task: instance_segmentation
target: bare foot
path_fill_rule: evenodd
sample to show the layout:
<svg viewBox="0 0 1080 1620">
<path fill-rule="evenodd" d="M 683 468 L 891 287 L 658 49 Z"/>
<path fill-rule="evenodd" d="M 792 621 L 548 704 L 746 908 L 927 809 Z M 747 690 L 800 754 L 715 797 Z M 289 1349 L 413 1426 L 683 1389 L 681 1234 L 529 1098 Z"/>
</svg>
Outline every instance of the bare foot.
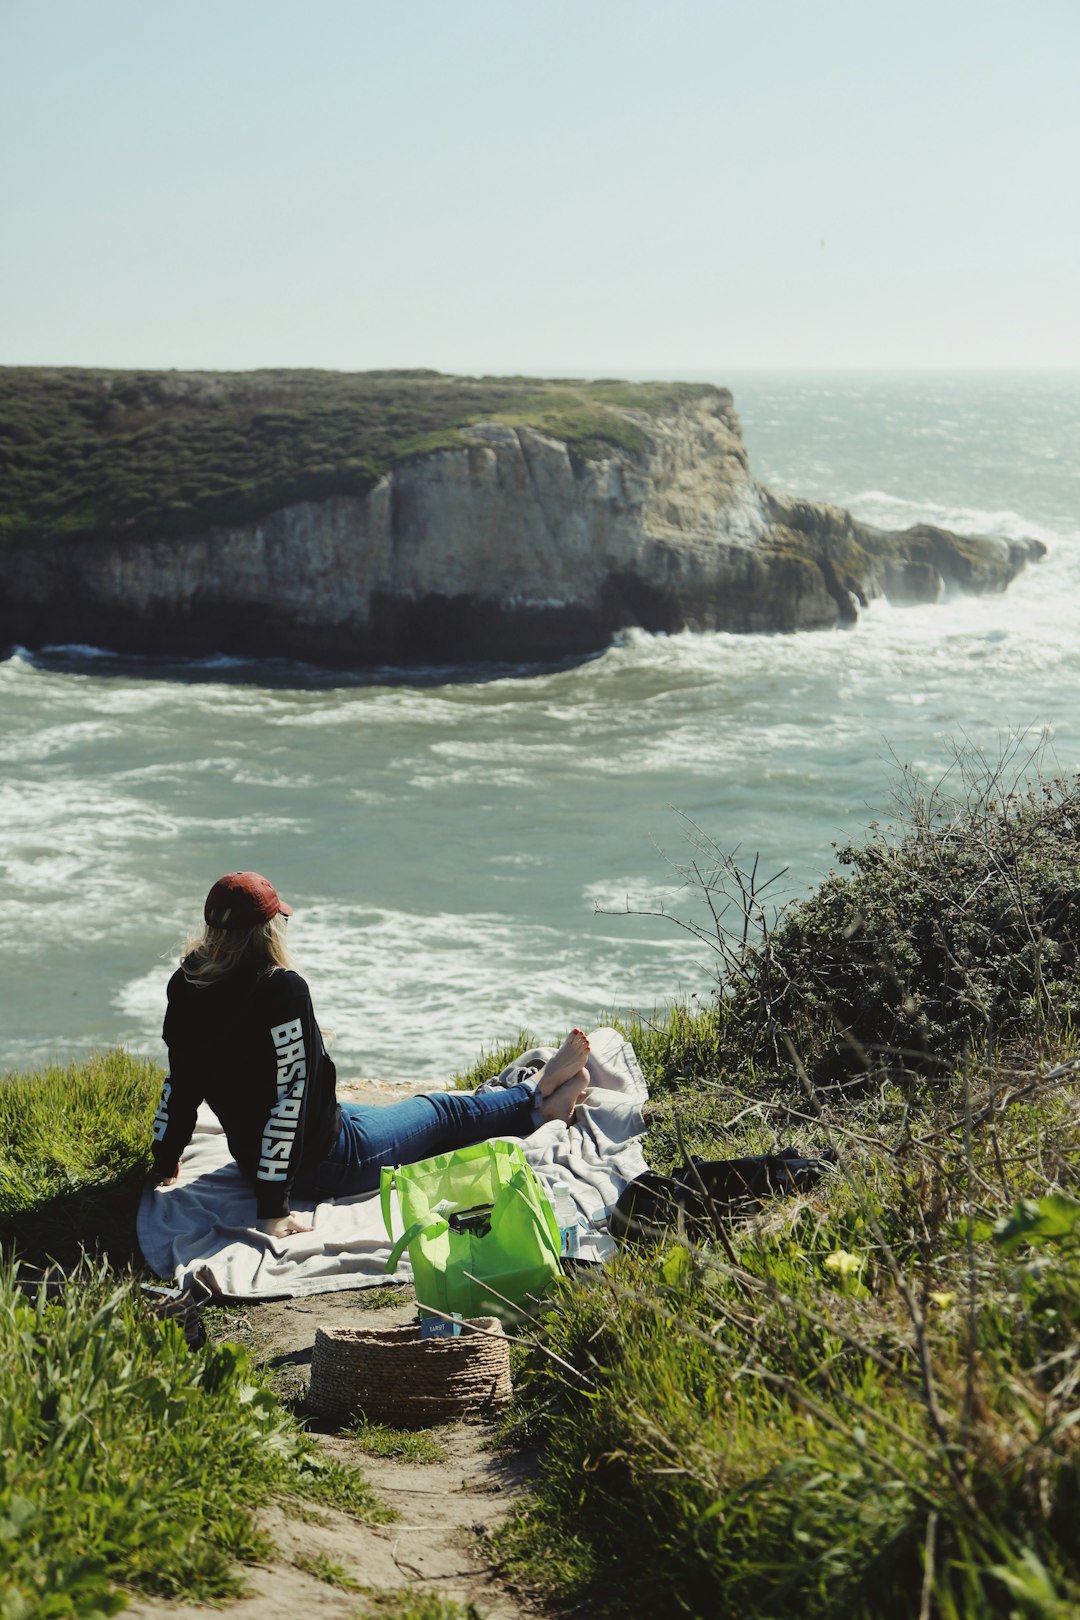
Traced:
<svg viewBox="0 0 1080 1620">
<path fill-rule="evenodd" d="M 541 1114 L 545 1122 L 558 1119 L 568 1125 L 572 1121 L 577 1105 L 590 1083 L 590 1077 L 583 1067 L 579 1072 L 567 1080 L 545 1099 L 541 1105 Z"/>
<path fill-rule="evenodd" d="M 582 1069 L 589 1052 L 588 1038 L 579 1028 L 573 1028 L 553 1057 L 546 1062 L 539 1075 L 539 1088 L 541 1096 L 545 1098 L 551 1095 L 554 1091 Z"/>
</svg>

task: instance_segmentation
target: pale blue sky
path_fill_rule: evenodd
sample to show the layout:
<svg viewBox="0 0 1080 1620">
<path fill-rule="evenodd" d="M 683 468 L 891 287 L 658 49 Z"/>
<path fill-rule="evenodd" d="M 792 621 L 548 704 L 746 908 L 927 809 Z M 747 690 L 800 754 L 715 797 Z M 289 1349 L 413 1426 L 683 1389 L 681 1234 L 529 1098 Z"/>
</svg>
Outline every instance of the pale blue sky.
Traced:
<svg viewBox="0 0 1080 1620">
<path fill-rule="evenodd" d="M 1080 365 L 1080 0 L 739 0 L 240 0 L 0 0 L 0 362 L 130 366 L 432 366 L 448 370 L 715 373 L 751 367 L 1028 367 Z"/>
</svg>

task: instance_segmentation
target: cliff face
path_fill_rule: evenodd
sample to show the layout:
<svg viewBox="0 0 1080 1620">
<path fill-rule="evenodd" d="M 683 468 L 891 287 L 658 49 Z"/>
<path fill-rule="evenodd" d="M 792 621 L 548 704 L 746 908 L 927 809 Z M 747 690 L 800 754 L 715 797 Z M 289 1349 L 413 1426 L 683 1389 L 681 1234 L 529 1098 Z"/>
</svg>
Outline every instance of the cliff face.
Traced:
<svg viewBox="0 0 1080 1620">
<path fill-rule="evenodd" d="M 581 459 L 564 442 L 531 428 L 481 422 L 466 429 L 467 445 L 404 458 L 367 493 L 284 506 L 258 521 L 179 537 L 52 538 L 0 549 L 0 643 L 92 642 L 132 651 L 280 655 L 348 665 L 502 658 L 544 658 L 596 650 L 621 628 L 759 630 L 826 628 L 854 620 L 860 605 L 881 594 L 899 602 L 933 601 L 948 590 L 1001 591 L 1041 546 L 960 537 L 923 526 L 896 535 L 871 530 L 840 509 L 776 496 L 752 478 L 730 395 L 719 389 L 661 416 L 629 410 L 620 413 L 641 431 L 643 453 L 615 447 L 602 459 Z"/>
</svg>

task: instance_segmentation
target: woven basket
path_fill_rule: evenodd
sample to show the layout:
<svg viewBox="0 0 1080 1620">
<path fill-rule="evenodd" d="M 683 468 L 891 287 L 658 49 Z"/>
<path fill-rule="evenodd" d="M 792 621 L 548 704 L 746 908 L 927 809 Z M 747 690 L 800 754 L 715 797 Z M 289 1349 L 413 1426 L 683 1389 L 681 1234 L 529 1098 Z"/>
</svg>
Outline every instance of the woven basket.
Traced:
<svg viewBox="0 0 1080 1620">
<path fill-rule="evenodd" d="M 460 1417 L 467 1413 L 494 1411 L 506 1403 L 511 1393 L 508 1341 L 497 1318 L 482 1317 L 463 1321 L 460 1337 L 422 1339 L 418 1323 L 390 1328 L 318 1328 L 315 1337 L 308 1405 L 315 1414 L 334 1422 L 345 1422 L 358 1414 L 397 1426 L 424 1426 Z"/>
</svg>

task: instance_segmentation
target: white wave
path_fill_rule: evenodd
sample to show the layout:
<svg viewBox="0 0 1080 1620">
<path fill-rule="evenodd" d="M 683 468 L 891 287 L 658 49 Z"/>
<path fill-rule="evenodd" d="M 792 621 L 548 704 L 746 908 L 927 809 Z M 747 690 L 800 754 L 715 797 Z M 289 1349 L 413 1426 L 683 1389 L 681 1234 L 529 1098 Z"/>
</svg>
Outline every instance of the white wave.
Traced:
<svg viewBox="0 0 1080 1620">
<path fill-rule="evenodd" d="M 675 880 L 663 885 L 657 885 L 656 880 L 637 873 L 618 878 L 606 878 L 584 884 L 581 891 L 583 899 L 589 907 L 598 912 L 624 916 L 634 910 L 653 909 L 658 910 L 671 909 L 677 902 L 676 898 L 682 891 L 685 885 Z"/>
<path fill-rule="evenodd" d="M 131 785 L 164 783 L 182 785 L 200 777 L 231 776 L 237 781 L 236 761 L 232 755 L 210 755 L 204 758 L 178 758 L 152 763 L 142 763 L 113 771 L 112 782 Z"/>
<path fill-rule="evenodd" d="M 231 769 L 232 780 L 236 785 L 271 790 L 283 790 L 295 792 L 318 786 L 317 779 L 310 773 L 255 768 L 233 765 Z"/>
<path fill-rule="evenodd" d="M 447 788 L 485 783 L 494 791 L 506 790 L 515 794 L 528 793 L 535 784 L 535 779 L 531 772 L 508 765 L 497 767 L 478 763 L 474 768 L 464 766 L 449 770 L 442 769 L 437 772 L 418 770 L 408 775 L 410 785 L 428 792 L 438 792 Z"/>
<path fill-rule="evenodd" d="M 261 839 L 298 835 L 303 826 L 269 802 L 262 814 L 238 817 L 209 813 L 200 806 L 184 813 L 166 802 L 146 801 L 119 790 L 114 780 L 51 775 L 43 781 L 30 777 L 0 782 L 0 824 L 5 829 L 0 851 L 0 881 L 9 920 L 23 956 L 30 958 L 76 937 L 88 942 L 116 941 L 134 916 L 141 931 L 181 904 L 174 896 L 187 874 L 169 872 L 172 861 L 179 870 L 188 866 L 187 849 L 210 839 L 248 845 Z"/>
<path fill-rule="evenodd" d="M 887 529 L 906 528 L 918 523 L 926 523 L 960 533 L 982 535 L 1009 540 L 1035 538 L 1052 547 L 1067 538 L 1058 531 L 1012 510 L 991 510 L 924 499 L 912 499 L 878 489 L 869 489 L 838 497 L 837 503 L 847 508 L 862 521 Z"/>
<path fill-rule="evenodd" d="M 183 702 L 174 688 L 164 682 L 151 682 L 132 684 L 109 680 L 100 683 L 92 677 L 81 674 L 73 678 L 83 683 L 79 690 L 92 690 L 94 706 L 102 713 L 127 719 L 131 717 L 176 710 Z M 50 672 L 48 676 L 52 690 L 61 695 L 64 691 L 69 677 Z"/>
<path fill-rule="evenodd" d="M 488 742 L 471 736 L 453 740 L 435 740 L 430 745 L 430 752 L 438 757 L 453 760 L 466 759 L 482 768 L 491 767 L 497 770 L 506 765 L 507 741 L 501 737 Z M 568 733 L 564 732 L 561 739 L 543 738 L 533 734 L 523 738 L 518 732 L 511 744 L 517 760 L 526 759 L 531 765 L 546 761 L 560 766 L 579 753 Z"/>
<path fill-rule="evenodd" d="M 406 688 L 383 689 L 357 686 L 316 694 L 290 695 L 266 706 L 263 718 L 266 724 L 275 728 L 383 728 L 407 723 L 436 726 L 446 730 L 453 726 L 460 706 L 447 694 L 434 695 L 425 689 L 410 690 Z"/>
<path fill-rule="evenodd" d="M 92 644 L 76 643 L 51 643 L 43 646 L 39 651 L 42 656 L 55 656 L 88 661 L 102 659 L 115 660 L 124 656 L 115 651 Z"/>
<path fill-rule="evenodd" d="M 59 658 L 76 662 L 108 661 L 122 666 L 137 676 L 140 670 L 156 676 L 164 672 L 176 672 L 182 675 L 240 671 L 273 675 L 292 675 L 297 685 L 302 687 L 326 678 L 328 672 L 321 667 L 299 660 L 231 654 L 223 652 L 204 655 L 156 654 L 125 651 L 88 643 L 45 643 L 32 658 Z"/>
<path fill-rule="evenodd" d="M 241 656 L 219 653 L 196 660 L 189 661 L 194 668 L 213 672 L 264 667 L 259 660 L 255 660 Z"/>
<path fill-rule="evenodd" d="M 75 721 L 65 724 L 44 728 L 32 736 L 13 736 L 5 740 L 0 737 L 0 760 L 24 766 L 31 761 L 39 761 L 55 757 L 90 744 L 108 741 L 119 736 L 118 728 L 103 721 Z"/>
<path fill-rule="evenodd" d="M 426 915 L 324 901 L 305 904 L 295 940 L 322 1025 L 333 1031 L 333 1055 L 343 1081 L 364 1073 L 399 1079 L 442 1080 L 473 1063 L 481 1048 L 513 1038 L 524 1025 L 540 1039 L 557 1040 L 572 1023 L 594 1023 L 612 1009 L 637 1007 L 647 1011 L 678 993 L 681 974 L 670 941 L 650 941 L 645 947 L 609 934 L 605 952 L 599 956 L 586 940 L 570 932 L 497 913 Z M 160 965 L 127 979 L 112 998 L 116 1013 L 138 1031 L 139 1050 L 153 1050 L 163 1010 L 167 971 Z"/>
</svg>

